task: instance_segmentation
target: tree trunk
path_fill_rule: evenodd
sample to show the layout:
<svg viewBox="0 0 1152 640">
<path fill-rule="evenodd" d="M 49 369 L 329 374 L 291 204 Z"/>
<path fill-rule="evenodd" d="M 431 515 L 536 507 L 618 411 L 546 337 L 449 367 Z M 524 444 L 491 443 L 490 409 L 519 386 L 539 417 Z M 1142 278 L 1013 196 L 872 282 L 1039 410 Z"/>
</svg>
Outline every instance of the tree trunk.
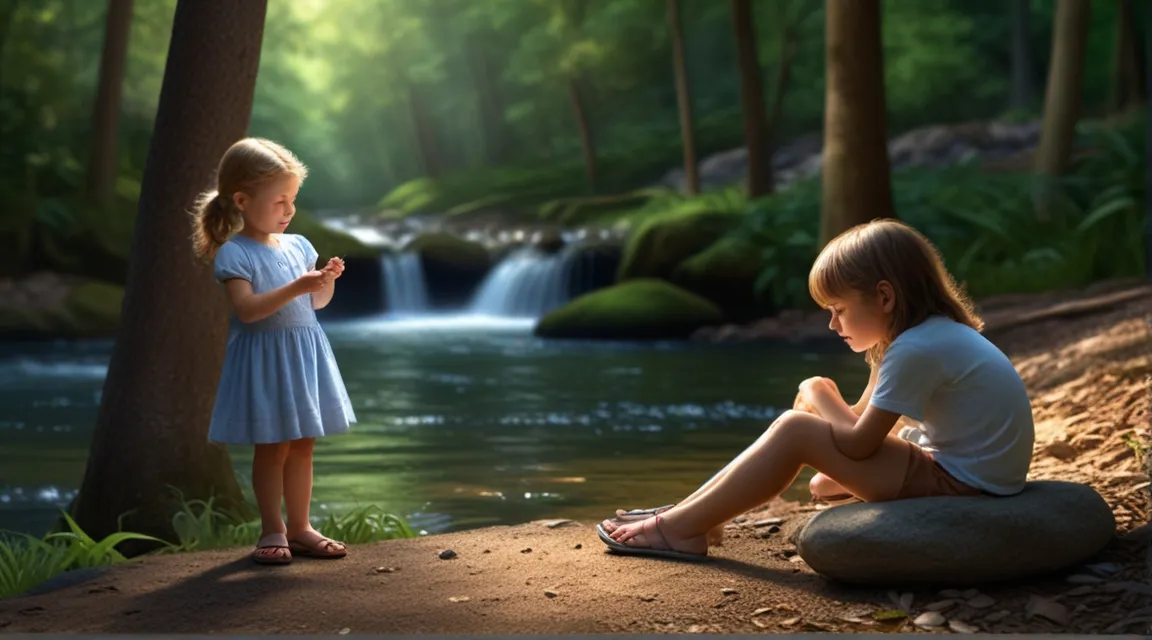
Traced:
<svg viewBox="0 0 1152 640">
<path fill-rule="evenodd" d="M 573 111 L 574 119 L 578 127 L 583 151 L 589 193 L 596 193 L 597 163 L 595 146 L 593 135 L 580 89 L 578 80 L 571 77 L 568 81 L 568 92 Z"/>
<path fill-rule="evenodd" d="M 790 81 L 790 69 L 797 45 L 799 22 L 785 25 L 781 40 L 780 55 L 778 63 L 775 90 L 767 120 L 767 136 L 770 143 L 773 138 L 782 115 L 783 103 Z"/>
<path fill-rule="evenodd" d="M 887 146 L 885 89 L 882 50 L 880 0 L 826 0 L 826 96 L 822 180 L 821 247 L 844 230 L 876 218 L 894 217 Z"/>
<path fill-rule="evenodd" d="M 206 440 L 225 348 L 228 314 L 225 299 L 209 268 L 193 259 L 187 210 L 198 193 L 213 185 L 214 171 L 225 149 L 246 134 L 253 100 L 266 10 L 266 0 L 178 0 L 163 82 L 140 196 L 119 331 L 109 365 L 84 479 L 73 512 L 78 524 L 97 539 L 119 530 L 117 519 L 124 515 L 123 529 L 174 540 L 172 517 L 176 503 L 169 485 L 181 491 L 187 500 L 216 497 L 219 507 L 248 514 L 226 450 Z M 123 551 L 133 556 L 149 546 L 125 543 Z"/>
<path fill-rule="evenodd" d="M 1042 132 L 1035 158 L 1035 170 L 1039 178 L 1036 200 L 1037 215 L 1042 219 L 1047 219 L 1048 211 L 1057 181 L 1067 168 L 1075 138 L 1075 129 L 1079 114 L 1082 89 L 1082 80 L 1089 24 L 1090 0 L 1058 0 L 1053 27 L 1052 48 L 1045 99 Z"/>
<path fill-rule="evenodd" d="M 1146 160 L 1146 183 L 1145 200 L 1146 213 L 1144 230 L 1145 236 L 1145 272 L 1147 280 L 1152 281 L 1152 197 L 1147 196 L 1152 193 L 1152 163 Z M 1152 87 L 1152 41 L 1146 42 L 1144 67 L 1146 87 Z M 1152 158 L 1152 126 L 1146 126 L 1146 158 Z M 1152 35 L 1152 12 L 1146 12 L 1146 22 L 1144 32 Z M 1147 100 L 1146 105 L 1146 116 L 1148 122 L 1152 122 L 1152 100 Z M 1152 455 L 1148 455 L 1148 464 L 1152 466 Z"/>
<path fill-rule="evenodd" d="M 1033 61 L 1030 32 L 1030 0 L 1012 0 L 1011 12 L 1012 20 L 1012 52 L 1011 65 L 1012 71 L 1011 108 L 1023 110 L 1034 106 L 1035 96 Z"/>
<path fill-rule="evenodd" d="M 749 0 L 732 0 L 731 5 L 741 84 L 741 100 L 748 161 L 747 178 L 747 192 L 749 199 L 771 193 L 773 189 L 770 140 L 767 126 L 760 67 L 757 58 L 755 28 Z"/>
<path fill-rule="evenodd" d="M 435 127 L 429 116 L 427 108 L 420 93 L 420 87 L 410 83 L 408 93 L 410 114 L 424 174 L 428 177 L 435 178 L 441 174 L 441 165 L 436 138 Z"/>
<path fill-rule="evenodd" d="M 90 202 L 102 207 L 107 205 L 112 199 L 117 175 L 117 140 L 121 91 L 123 83 L 132 12 L 133 0 L 109 0 L 98 88 L 93 117 L 93 136 L 86 182 L 87 197 Z"/>
<path fill-rule="evenodd" d="M 1110 109 L 1115 113 L 1136 107 L 1144 101 L 1143 71 L 1140 58 L 1138 33 L 1135 27 L 1133 0 L 1120 0 L 1117 23 L 1110 97 Z"/>
<path fill-rule="evenodd" d="M 481 133 L 483 149 L 482 157 L 490 164 L 500 164 L 506 160 L 509 147 L 509 131 L 505 121 L 503 95 L 500 88 L 498 75 L 493 72 L 492 56 L 483 44 L 473 41 L 470 46 L 472 69 L 476 89 L 482 129 Z"/>
<path fill-rule="evenodd" d="M 686 65 L 683 32 L 678 0 L 667 0 L 667 18 L 672 47 L 673 67 L 678 101 L 680 125 L 682 138 L 685 179 L 685 193 L 692 195 L 698 194 L 700 189 L 698 169 L 695 148 L 691 95 Z"/>
</svg>

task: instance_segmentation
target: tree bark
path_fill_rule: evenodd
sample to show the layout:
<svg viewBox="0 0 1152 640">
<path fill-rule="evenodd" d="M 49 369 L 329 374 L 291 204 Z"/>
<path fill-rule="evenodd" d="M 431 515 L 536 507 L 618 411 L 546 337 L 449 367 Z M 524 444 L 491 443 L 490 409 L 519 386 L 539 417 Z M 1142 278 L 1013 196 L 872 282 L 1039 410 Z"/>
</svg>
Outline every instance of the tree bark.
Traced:
<svg viewBox="0 0 1152 640">
<path fill-rule="evenodd" d="M 885 90 L 882 50 L 880 0 L 826 0 L 826 96 L 822 180 L 821 247 L 844 230 L 876 218 L 895 217 L 890 184 L 890 166 L 887 147 Z"/>
<path fill-rule="evenodd" d="M 119 530 L 117 519 L 124 515 L 123 529 L 173 540 L 174 486 L 189 500 L 215 497 L 220 508 L 248 512 L 225 449 L 206 440 L 225 348 L 228 314 L 225 299 L 209 268 L 193 259 L 187 210 L 198 193 L 214 184 L 214 171 L 224 150 L 247 133 L 266 14 L 266 0 L 178 0 L 163 82 L 140 196 L 120 325 L 105 383 L 84 479 L 73 512 L 78 524 L 97 539 Z M 132 556 L 151 547 L 125 543 L 123 550 Z"/>
<path fill-rule="evenodd" d="M 766 118 L 760 67 L 757 58 L 755 28 L 749 0 L 732 0 L 731 6 L 741 85 L 741 100 L 748 161 L 747 178 L 747 192 L 749 197 L 753 198 L 771 193 L 773 189 L 773 180 L 771 160 L 771 148 Z"/>
<path fill-rule="evenodd" d="M 1011 10 L 1012 20 L 1012 54 L 1011 63 L 1012 73 L 1011 108 L 1023 110 L 1031 108 L 1035 102 L 1034 69 L 1030 32 L 1030 0 L 1012 0 Z"/>
<path fill-rule="evenodd" d="M 692 195 L 698 194 L 700 189 L 699 178 L 695 147 L 691 95 L 686 64 L 685 47 L 678 0 L 667 0 L 667 18 L 672 47 L 673 67 L 678 101 L 680 125 L 682 138 L 685 179 L 685 193 Z"/>
<path fill-rule="evenodd" d="M 1075 138 L 1075 130 L 1081 105 L 1082 81 L 1089 24 L 1090 0 L 1058 0 L 1053 27 L 1052 49 L 1045 98 L 1042 131 L 1035 159 L 1035 170 L 1039 178 L 1036 200 L 1037 216 L 1046 220 L 1057 180 L 1066 170 Z"/>
<path fill-rule="evenodd" d="M 409 108 L 411 119 L 424 173 L 427 177 L 436 178 L 441 174 L 442 168 L 436 137 L 435 126 L 428 113 L 427 107 L 420 94 L 421 88 L 414 83 L 410 83 L 408 88 Z"/>
<path fill-rule="evenodd" d="M 1118 9 L 1112 78 L 1110 97 L 1110 108 L 1114 113 L 1137 107 L 1145 98 L 1142 63 L 1139 50 L 1139 39 L 1134 18 L 1134 9 L 1132 0 L 1121 0 Z"/>
<path fill-rule="evenodd" d="M 588 189 L 590 193 L 596 193 L 597 167 L 597 162 L 595 144 L 591 127 L 582 95 L 580 90 L 579 81 L 575 78 L 568 78 L 568 91 L 574 119 L 579 130 L 584 159 Z"/>
<path fill-rule="evenodd" d="M 480 116 L 483 151 L 482 156 L 489 164 L 500 164 L 506 160 L 509 147 L 509 133 L 504 114 L 504 103 L 499 81 L 499 73 L 494 73 L 492 55 L 484 45 L 473 39 L 469 46 L 472 71 L 477 93 Z"/>
<path fill-rule="evenodd" d="M 93 117 L 93 136 L 86 182 L 87 197 L 90 203 L 105 207 L 112 199 L 117 175 L 117 140 L 121 92 L 123 84 L 132 13 L 133 0 L 109 0 L 98 88 Z"/>
<path fill-rule="evenodd" d="M 1146 181 L 1145 202 L 1146 212 L 1144 232 L 1145 244 L 1145 273 L 1148 280 L 1152 281 L 1152 197 L 1147 196 L 1152 193 L 1152 162 L 1146 161 Z M 1144 67 L 1146 87 L 1152 87 L 1152 41 L 1146 42 Z M 1152 126 L 1146 126 L 1146 158 L 1152 158 Z M 1146 12 L 1146 22 L 1144 32 L 1152 35 L 1152 12 Z M 1147 121 L 1152 123 L 1152 100 L 1147 100 L 1145 105 Z M 1148 456 L 1148 464 L 1152 465 L 1152 456 Z"/>
</svg>

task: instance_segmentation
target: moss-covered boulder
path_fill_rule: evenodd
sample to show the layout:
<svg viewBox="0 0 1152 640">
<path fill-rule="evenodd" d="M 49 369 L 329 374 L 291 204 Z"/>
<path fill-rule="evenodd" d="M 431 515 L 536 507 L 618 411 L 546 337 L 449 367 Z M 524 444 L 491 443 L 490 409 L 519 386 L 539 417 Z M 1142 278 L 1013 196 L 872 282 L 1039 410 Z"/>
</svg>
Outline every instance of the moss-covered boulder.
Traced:
<svg viewBox="0 0 1152 640">
<path fill-rule="evenodd" d="M 665 215 L 650 219 L 640 225 L 629 241 L 620 267 L 619 280 L 637 278 L 656 278 L 669 279 L 677 267 L 686 260 L 707 248 L 743 221 L 743 214 L 711 211 L 699 211 Z"/>
<path fill-rule="evenodd" d="M 40 273 L 17 282 L 6 282 L 3 300 L 0 304 L 0 337 L 11 339 L 101 338 L 114 336 L 119 322 L 124 292 L 121 286 L 96 280 L 67 278 L 48 273 Z"/>
<path fill-rule="evenodd" d="M 317 251 L 321 263 L 325 262 L 332 257 L 358 258 L 377 259 L 382 251 L 368 246 L 351 235 L 326 226 L 306 211 L 298 211 L 292 222 L 288 232 L 298 234 L 307 238 Z"/>
<path fill-rule="evenodd" d="M 542 318 L 535 327 L 535 335 L 547 338 L 567 338 L 624 340 L 685 339 L 698 328 L 722 322 L 722 314 L 719 308 L 708 300 L 661 280 L 644 278 L 626 282 L 579 297 Z"/>
<path fill-rule="evenodd" d="M 492 259 L 487 249 L 482 245 L 446 232 L 434 232 L 417 236 L 404 247 L 404 251 L 414 252 L 420 254 L 431 305 L 438 308 L 457 308 L 467 303 L 492 266 Z"/>
<path fill-rule="evenodd" d="M 674 284 L 711 300 L 722 309 L 728 321 L 743 322 L 771 313 L 772 308 L 767 296 L 757 295 L 756 282 L 767 265 L 764 256 L 764 248 L 745 238 L 730 235 L 722 238 L 703 251 L 689 258 L 676 267 L 669 279 Z"/>
</svg>

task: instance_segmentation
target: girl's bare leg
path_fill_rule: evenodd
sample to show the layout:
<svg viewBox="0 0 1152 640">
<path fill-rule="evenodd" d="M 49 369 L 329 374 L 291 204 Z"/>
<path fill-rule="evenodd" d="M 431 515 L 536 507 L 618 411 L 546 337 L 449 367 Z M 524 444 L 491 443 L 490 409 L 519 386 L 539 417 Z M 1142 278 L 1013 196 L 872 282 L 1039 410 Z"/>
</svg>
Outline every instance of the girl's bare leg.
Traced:
<svg viewBox="0 0 1152 640">
<path fill-rule="evenodd" d="M 294 549 L 298 546 L 307 548 L 313 556 L 336 557 L 346 554 L 346 546 L 342 543 L 324 537 L 312 527 L 310 519 L 310 507 L 312 495 L 314 438 L 292 440 L 283 472 L 285 503 L 288 517 L 287 536 Z"/>
<path fill-rule="evenodd" d="M 255 444 L 252 471 L 252 484 L 261 520 L 261 538 L 274 534 L 286 532 L 286 527 L 282 516 L 281 505 L 284 494 L 284 486 L 283 482 L 285 463 L 289 449 L 289 443 Z M 272 560 L 287 559 L 290 555 L 288 549 L 277 547 L 257 549 L 255 554 L 264 559 Z"/>
<path fill-rule="evenodd" d="M 908 443 L 893 436 L 887 437 L 876 453 L 864 460 L 854 460 L 840 453 L 832 438 L 831 424 L 816 416 L 802 412 L 786 412 L 708 488 L 691 500 L 680 503 L 663 515 L 660 524 L 669 545 L 677 550 L 693 553 L 705 553 L 708 546 L 705 535 L 711 529 L 779 495 L 793 482 L 803 466 L 811 466 L 833 478 L 852 494 L 870 501 L 890 499 L 897 494 L 903 481 L 908 461 Z M 618 541 L 643 547 L 649 545 L 642 532 L 644 521 L 617 526 L 610 535 Z"/>
</svg>

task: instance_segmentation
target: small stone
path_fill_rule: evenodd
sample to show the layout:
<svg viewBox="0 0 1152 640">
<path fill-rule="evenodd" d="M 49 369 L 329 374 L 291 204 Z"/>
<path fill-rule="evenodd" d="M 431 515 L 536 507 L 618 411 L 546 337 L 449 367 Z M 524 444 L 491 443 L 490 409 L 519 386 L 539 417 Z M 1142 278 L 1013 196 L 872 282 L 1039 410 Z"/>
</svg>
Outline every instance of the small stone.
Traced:
<svg viewBox="0 0 1152 640">
<path fill-rule="evenodd" d="M 532 552 L 532 548 L 528 547 L 529 548 L 525 548 L 520 551 L 523 554 L 531 553 Z"/>
<path fill-rule="evenodd" d="M 347 635 L 351 632 L 350 628 L 343 628 L 337 633 L 340 635 Z"/>
<path fill-rule="evenodd" d="M 568 524 L 572 524 L 573 522 L 572 520 L 562 519 L 546 523 L 547 528 L 557 528 Z"/>
<path fill-rule="evenodd" d="M 957 599 L 946 599 L 933 602 L 928 604 L 923 607 L 926 611 L 942 611 L 952 607 L 957 603 Z"/>
<path fill-rule="evenodd" d="M 948 621 L 948 627 L 953 631 L 957 633 L 972 634 L 979 632 L 977 628 L 967 623 L 954 619 Z"/>
<path fill-rule="evenodd" d="M 482 553 L 485 554 L 490 554 L 491 552 L 491 550 L 489 549 L 484 549 Z"/>
<path fill-rule="evenodd" d="M 1109 576 L 1119 572 L 1122 568 L 1119 564 L 1112 562 L 1105 562 L 1088 565 L 1085 568 L 1092 572 L 1102 576 Z"/>
<path fill-rule="evenodd" d="M 906 592 L 900 596 L 899 601 L 900 608 L 906 611 L 910 611 L 914 602 L 914 595 L 910 592 Z"/>
<path fill-rule="evenodd" d="M 974 588 L 963 591 L 961 595 L 965 600 L 974 598 L 980 594 L 979 590 Z"/>
<path fill-rule="evenodd" d="M 454 550 L 450 549 L 446 549 L 439 553 L 439 558 L 443 560 L 448 560 L 456 558 L 457 554 Z"/>
<path fill-rule="evenodd" d="M 578 549 L 576 550 L 582 549 L 582 545 L 581 543 L 577 543 L 574 547 L 574 549 Z"/>
<path fill-rule="evenodd" d="M 722 588 L 720 592 L 724 595 L 735 595 L 739 592 L 736 589 L 732 588 Z"/>
<path fill-rule="evenodd" d="M 981 609 L 990 607 L 995 604 L 996 600 L 993 598 L 985 594 L 981 594 L 967 601 L 967 605 L 974 608 Z"/>
<path fill-rule="evenodd" d="M 987 622 L 992 623 L 998 622 L 1003 619 L 1010 615 L 1010 610 L 1001 610 L 999 611 L 988 615 L 984 618 Z"/>
<path fill-rule="evenodd" d="M 794 563 L 799 563 L 804 561 L 802 557 L 801 557 L 797 555 L 796 556 L 792 556 L 788 558 L 789 562 Z"/>
<path fill-rule="evenodd" d="M 774 518 L 770 518 L 759 520 L 753 523 L 753 526 L 758 528 L 761 527 L 779 525 L 785 522 L 783 518 L 776 517 Z"/>
<path fill-rule="evenodd" d="M 943 626 L 946 622 L 946 620 L 942 614 L 936 611 L 928 611 L 919 615 L 913 622 L 916 626 L 925 627 L 936 627 Z"/>
<path fill-rule="evenodd" d="M 1028 618 L 1037 617 L 1041 617 L 1061 625 L 1067 625 L 1069 618 L 1068 611 L 1064 605 L 1035 595 L 1033 595 L 1026 606 L 1026 614 Z"/>
<path fill-rule="evenodd" d="M 457 603 L 467 602 L 470 601 L 470 597 L 466 596 L 455 596 L 453 597 L 449 597 L 448 599 L 450 602 Z"/>
<path fill-rule="evenodd" d="M 1065 595 L 1070 596 L 1080 596 L 1092 593 L 1096 588 L 1092 585 L 1084 585 L 1082 586 L 1076 587 L 1066 592 Z"/>
<path fill-rule="evenodd" d="M 645 596 L 640 596 L 639 599 L 644 602 L 652 602 L 658 599 L 656 595 L 643 595 Z"/>
<path fill-rule="evenodd" d="M 375 572 L 379 574 L 382 573 L 393 573 L 399 569 L 395 567 L 387 567 L 381 566 L 375 568 Z"/>
<path fill-rule="evenodd" d="M 1103 579 L 1099 577 L 1085 574 L 1075 574 L 1067 577 L 1066 582 L 1073 584 L 1097 584 L 1103 582 Z"/>
<path fill-rule="evenodd" d="M 940 595 L 946 598 L 957 599 L 963 597 L 962 592 L 956 589 L 946 589 L 939 592 L 939 596 Z"/>
<path fill-rule="evenodd" d="M 544 595 L 549 598 L 554 598 L 558 597 L 559 593 L 555 591 L 551 590 L 545 590 Z"/>
</svg>

